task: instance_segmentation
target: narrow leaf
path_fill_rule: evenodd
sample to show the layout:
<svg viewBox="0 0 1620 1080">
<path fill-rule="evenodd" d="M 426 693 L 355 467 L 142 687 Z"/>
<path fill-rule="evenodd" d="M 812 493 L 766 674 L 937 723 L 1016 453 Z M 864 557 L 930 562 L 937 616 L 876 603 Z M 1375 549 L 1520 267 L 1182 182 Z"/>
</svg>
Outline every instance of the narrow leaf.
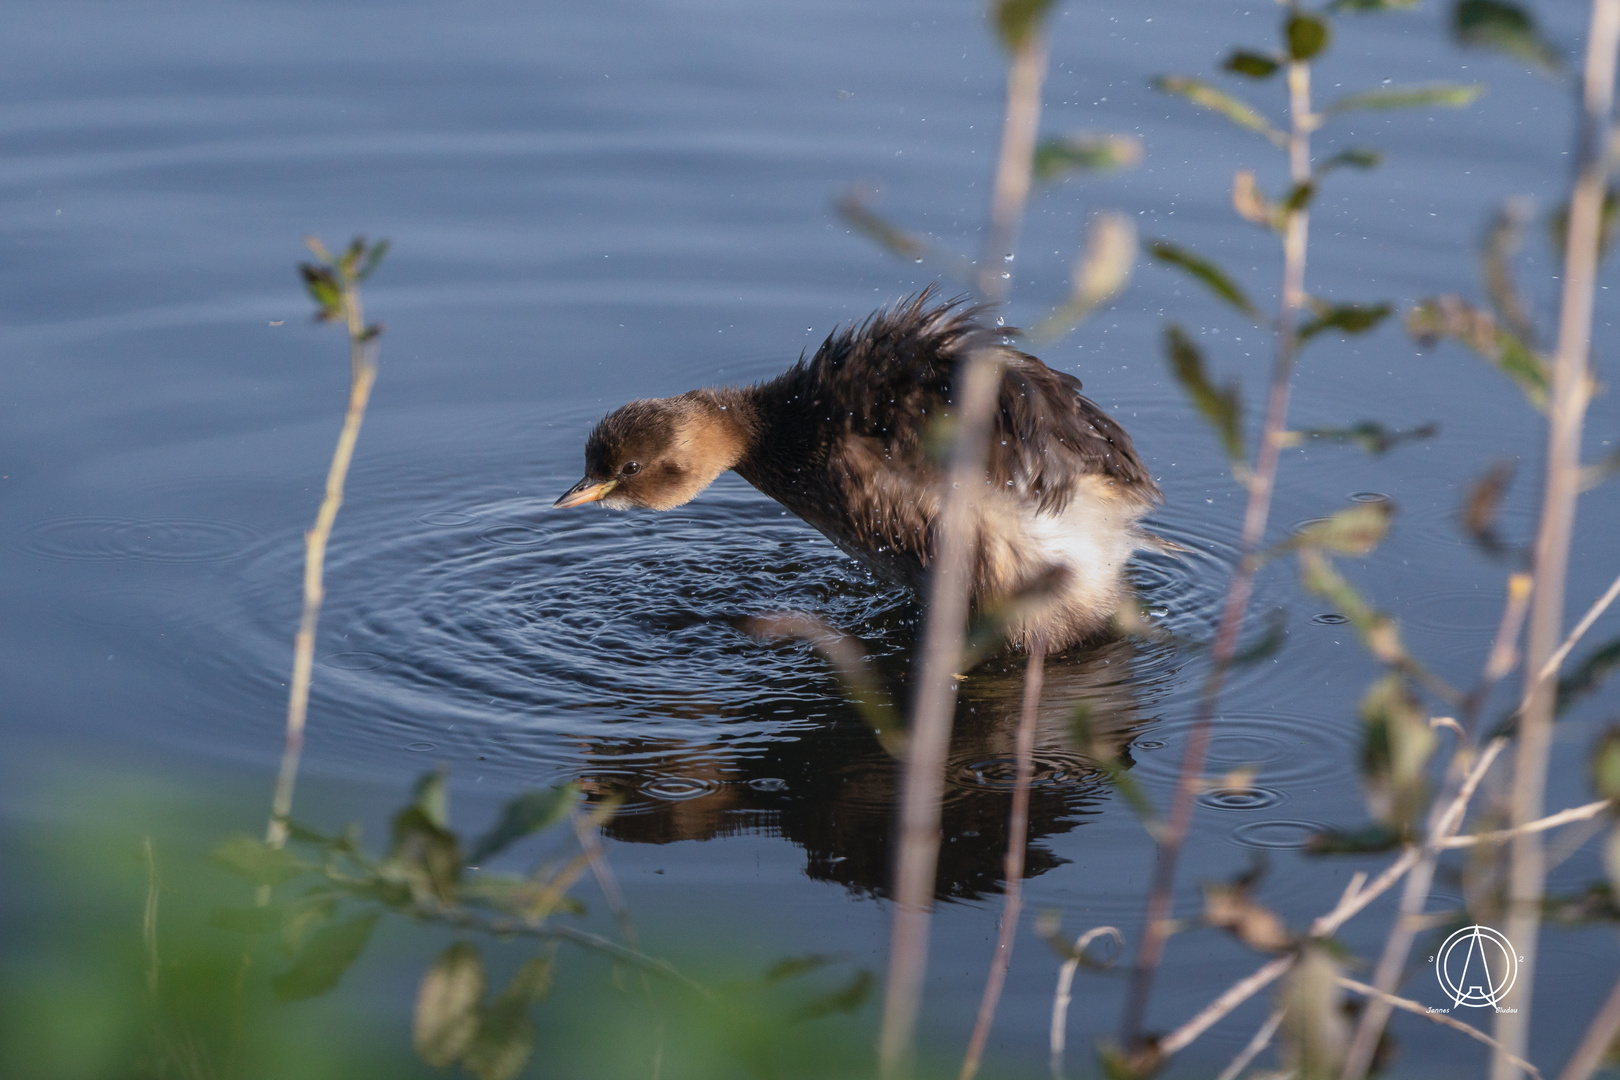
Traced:
<svg viewBox="0 0 1620 1080">
<path fill-rule="evenodd" d="M 1298 550 L 1302 585 L 1308 591 L 1327 600 L 1350 621 L 1364 645 L 1377 658 L 1387 664 L 1399 667 L 1409 667 L 1412 662 L 1401 641 L 1397 624 L 1386 615 L 1371 607 L 1360 595 L 1336 570 L 1327 556 L 1318 547 L 1300 546 Z"/>
<path fill-rule="evenodd" d="M 1350 1026 L 1342 1006 L 1342 994 L 1337 983 L 1340 973 L 1338 965 L 1322 945 L 1312 944 L 1306 947 L 1284 978 L 1278 993 L 1278 1003 L 1282 1010 L 1281 1057 L 1284 1064 L 1298 1076 L 1312 1080 L 1338 1075 L 1350 1044 Z"/>
<path fill-rule="evenodd" d="M 1375 682 L 1361 702 L 1360 713 L 1365 728 L 1361 767 L 1368 805 L 1373 817 L 1397 831 L 1409 832 L 1424 806 L 1427 793 L 1427 764 L 1439 740 L 1420 705 L 1412 696 L 1402 675 L 1392 673 Z"/>
<path fill-rule="evenodd" d="M 1093 312 L 1122 292 L 1132 276 L 1137 254 L 1137 235 L 1134 222 L 1126 215 L 1116 212 L 1103 212 L 1094 216 L 1089 225 L 1085 244 L 1073 268 L 1070 299 L 1033 329 L 1030 336 L 1037 341 L 1055 340 Z"/>
<path fill-rule="evenodd" d="M 1327 550 L 1340 554 L 1366 556 L 1384 539 L 1393 520 L 1394 506 L 1390 501 L 1381 500 L 1355 503 L 1300 529 L 1281 546 L 1284 550 L 1309 547 Z"/>
<path fill-rule="evenodd" d="M 1166 328 L 1165 343 L 1173 374 L 1200 412 L 1215 430 L 1229 458 L 1235 462 L 1243 460 L 1244 452 L 1241 419 L 1241 400 L 1236 382 L 1218 389 L 1209 381 L 1200 352 L 1181 327 L 1172 324 Z"/>
<path fill-rule="evenodd" d="M 1422 301 L 1408 312 L 1406 322 L 1408 333 L 1422 345 L 1428 346 L 1443 338 L 1452 338 L 1466 345 L 1483 358 L 1495 365 L 1517 384 L 1531 404 L 1541 411 L 1546 411 L 1551 377 L 1545 362 L 1516 335 L 1500 325 L 1490 313 L 1478 310 L 1454 294 Z"/>
<path fill-rule="evenodd" d="M 1142 160 L 1143 150 L 1141 139 L 1131 135 L 1085 133 L 1081 132 L 1042 141 L 1035 150 L 1033 176 L 1036 183 L 1047 183 L 1077 171 L 1099 172 L 1136 166 Z"/>
<path fill-rule="evenodd" d="M 493 828 L 478 841 L 468 859 L 471 864 L 479 864 L 524 837 L 548 828 L 564 818 L 577 801 L 579 790 L 572 782 L 548 790 L 527 792 L 508 801 L 503 808 L 502 816 Z"/>
<path fill-rule="evenodd" d="M 413 1045 L 424 1061 L 436 1068 L 444 1068 L 461 1059 L 471 1046 L 479 1027 L 479 1005 L 485 992 L 485 972 L 478 950 L 467 942 L 457 942 L 442 952 L 420 982 L 413 1018 Z"/>
<path fill-rule="evenodd" d="M 370 911 L 317 931 L 309 936 L 289 969 L 271 979 L 271 988 L 279 1001 L 301 1000 L 321 994 L 335 986 L 343 974 L 361 954 L 381 913 Z"/>
<path fill-rule="evenodd" d="M 1286 626 L 1287 622 L 1286 611 L 1281 608 L 1273 608 L 1267 616 L 1265 631 L 1261 637 L 1241 649 L 1232 656 L 1231 665 L 1238 667 L 1250 666 L 1274 655 L 1281 650 L 1287 638 Z"/>
<path fill-rule="evenodd" d="M 796 1011 L 798 1019 L 812 1019 L 839 1013 L 849 1014 L 858 1011 L 868 998 L 876 982 L 870 970 L 860 969 L 844 987 L 807 1002 Z"/>
<path fill-rule="evenodd" d="M 273 848 L 262 841 L 246 836 L 237 836 L 228 840 L 213 851 L 212 858 L 226 869 L 261 885 L 280 885 L 315 868 L 284 849 Z"/>
<path fill-rule="evenodd" d="M 1260 189 L 1253 170 L 1244 169 L 1235 171 L 1232 192 L 1232 206 L 1240 216 L 1254 224 L 1274 230 L 1279 228 L 1280 220 L 1277 208 Z"/>
<path fill-rule="evenodd" d="M 1599 245 L 1600 258 L 1606 256 L 1620 221 L 1620 192 L 1611 187 L 1606 191 L 1600 216 Z M 1547 224 L 1550 242 L 1561 261 L 1564 257 L 1567 242 L 1569 211 L 1569 205 L 1566 201 L 1549 215 Z"/>
<path fill-rule="evenodd" d="M 1471 103 L 1486 90 L 1485 84 L 1435 84 L 1430 86 L 1394 87 L 1357 93 L 1339 99 L 1322 110 L 1325 118 L 1356 110 L 1381 110 L 1411 108 L 1433 105 L 1448 107 L 1462 107 Z"/>
<path fill-rule="evenodd" d="M 1581 699 L 1596 691 L 1608 677 L 1620 670 L 1620 637 L 1602 646 L 1589 655 L 1569 674 L 1559 679 L 1557 691 L 1556 711 L 1561 714 Z"/>
<path fill-rule="evenodd" d="M 1505 546 L 1496 532 L 1495 523 L 1498 510 L 1516 469 L 1515 461 L 1503 460 L 1494 464 L 1486 474 L 1470 486 L 1463 505 L 1462 524 L 1465 532 L 1488 553 L 1495 555 L 1506 551 Z"/>
<path fill-rule="evenodd" d="M 1236 49 L 1228 57 L 1222 66 L 1224 70 L 1256 79 L 1264 79 L 1274 74 L 1280 67 L 1278 60 L 1273 56 L 1246 49 Z"/>
<path fill-rule="evenodd" d="M 1530 12 L 1520 5 L 1499 0 L 1461 0 L 1454 9 L 1452 31 L 1457 43 L 1466 47 L 1483 47 L 1514 56 L 1549 74 L 1559 74 L 1564 64 L 1558 51 L 1542 37 Z"/>
<path fill-rule="evenodd" d="M 1365 854 L 1389 851 L 1401 845 L 1405 839 L 1401 832 L 1379 823 L 1357 830 L 1330 830 L 1312 835 L 1308 841 L 1305 850 L 1312 854 Z"/>
<path fill-rule="evenodd" d="M 1299 434 L 1310 439 L 1353 444 L 1363 450 L 1376 456 L 1384 454 L 1401 443 L 1431 438 L 1439 432 L 1438 425 L 1430 423 L 1416 428 L 1404 430 L 1392 430 L 1375 421 L 1361 421 L 1348 427 L 1304 429 Z"/>
<path fill-rule="evenodd" d="M 383 239 L 371 246 L 355 277 L 356 282 L 361 282 L 368 278 L 377 268 L 391 247 L 391 240 Z"/>
<path fill-rule="evenodd" d="M 1492 309 L 1496 317 L 1526 346 L 1535 347 L 1536 335 L 1528 309 L 1521 297 L 1513 276 L 1511 262 L 1522 248 L 1526 227 L 1534 214 L 1529 198 L 1520 196 L 1505 200 L 1493 218 L 1482 245 L 1481 258 L 1483 275 Z"/>
<path fill-rule="evenodd" d="M 1284 29 L 1284 35 L 1290 55 L 1294 61 L 1308 61 L 1320 54 L 1328 45 L 1331 37 L 1328 25 L 1312 15 L 1296 12 L 1287 19 Z"/>
<path fill-rule="evenodd" d="M 1158 241 L 1150 244 L 1149 251 L 1159 261 L 1175 266 L 1190 274 L 1222 299 L 1257 321 L 1264 322 L 1264 317 L 1235 283 L 1214 263 L 1188 250 L 1164 241 Z"/>
<path fill-rule="evenodd" d="M 954 253 L 938 249 L 920 237 L 900 229 L 870 209 L 867 202 L 872 193 L 860 188 L 853 188 L 837 201 L 838 214 L 852 227 L 890 253 L 915 263 L 929 262 L 938 266 L 948 276 L 960 281 L 971 281 L 975 275 L 971 262 Z"/>
<path fill-rule="evenodd" d="M 1352 335 L 1363 333 L 1373 329 L 1394 311 L 1392 305 L 1384 303 L 1366 305 L 1353 303 L 1337 305 L 1321 305 L 1316 315 L 1301 326 L 1298 333 L 1301 342 L 1307 341 L 1323 331 L 1331 329 Z"/>
<path fill-rule="evenodd" d="M 1381 164 L 1383 160 L 1383 154 L 1376 150 L 1352 147 L 1339 152 L 1324 160 L 1316 169 L 1316 175 L 1320 177 L 1338 168 L 1349 167 L 1364 170 L 1369 170 Z"/>
<path fill-rule="evenodd" d="M 1287 137 L 1250 105 L 1200 80 L 1182 76 L 1164 76 L 1154 79 L 1152 84 L 1156 89 L 1184 97 L 1197 106 L 1217 113 L 1243 128 L 1263 135 L 1279 147 L 1287 144 Z"/>
<path fill-rule="evenodd" d="M 551 963 L 548 957 L 536 957 L 524 964 L 483 1016 L 476 1036 L 463 1059 L 463 1066 L 480 1080 L 514 1080 L 523 1071 L 534 1049 L 536 1030 L 528 1011 L 549 991 L 551 983 Z"/>
</svg>

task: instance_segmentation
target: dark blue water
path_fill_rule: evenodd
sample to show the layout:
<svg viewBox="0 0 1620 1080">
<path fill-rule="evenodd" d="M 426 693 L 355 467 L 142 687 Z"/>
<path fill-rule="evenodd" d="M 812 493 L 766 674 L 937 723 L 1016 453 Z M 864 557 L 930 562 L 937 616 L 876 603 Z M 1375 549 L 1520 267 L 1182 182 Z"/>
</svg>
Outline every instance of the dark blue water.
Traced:
<svg viewBox="0 0 1620 1080">
<path fill-rule="evenodd" d="M 330 553 L 305 775 L 310 794 L 377 819 L 422 768 L 444 761 L 472 805 L 566 777 L 627 797 L 610 855 L 653 931 L 722 925 L 733 944 L 763 956 L 820 948 L 881 965 L 893 768 L 807 647 L 757 641 L 740 626 L 747 616 L 804 609 L 862 637 L 891 677 L 905 672 L 918 611 L 734 477 L 666 516 L 545 510 L 576 478 L 589 425 L 622 400 L 774 375 L 833 328 L 933 280 L 852 233 L 831 207 L 851 183 L 881 184 L 880 211 L 968 255 L 977 250 L 1000 110 L 1002 66 L 976 4 L 510 3 L 13 3 L 0 10 L 0 288 L 0 478 L 1 712 L 15 825 L 64 810 L 26 793 L 36 764 L 73 761 L 267 779 L 278 756 L 305 529 L 317 504 L 348 378 L 340 333 L 312 325 L 293 272 L 304 234 L 389 236 L 396 247 L 365 293 L 369 315 L 386 323 L 381 374 Z M 1297 375 L 1294 426 L 1440 423 L 1439 437 L 1377 457 L 1318 443 L 1285 455 L 1272 533 L 1375 491 L 1401 508 L 1391 541 L 1348 575 L 1401 620 L 1407 642 L 1447 679 L 1472 681 L 1496 624 L 1506 567 L 1469 548 L 1454 524 L 1463 490 L 1495 458 L 1521 462 L 1503 531 L 1523 542 L 1533 517 L 1542 425 L 1507 381 L 1452 345 L 1420 354 L 1393 321 L 1369 337 L 1315 343 Z M 1448 46 L 1439 10 L 1339 22 L 1339 43 L 1316 77 L 1323 97 L 1388 81 L 1485 80 L 1492 91 L 1472 109 L 1363 114 L 1324 131 L 1318 146 L 1377 145 L 1389 153 L 1381 170 L 1333 177 L 1315 203 L 1309 289 L 1324 298 L 1408 302 L 1446 291 L 1480 295 L 1473 243 L 1499 199 L 1528 193 L 1546 210 L 1565 188 L 1570 114 L 1564 91 L 1510 64 Z M 1140 169 L 1039 192 L 1017 261 L 1010 321 L 1033 323 L 1063 299 L 1081 224 L 1100 207 L 1134 214 L 1141 230 L 1215 255 L 1263 302 L 1278 291 L 1274 240 L 1236 219 L 1226 204 L 1234 168 L 1281 187 L 1282 161 L 1266 144 L 1146 88 L 1158 71 L 1210 74 L 1226 45 L 1270 43 L 1272 4 L 1074 4 L 1055 19 L 1045 129 L 1132 131 L 1147 147 Z M 1182 904 L 1262 850 L 1274 868 L 1262 896 L 1301 926 L 1374 860 L 1307 861 L 1298 849 L 1313 828 L 1362 820 L 1355 705 L 1376 667 L 1280 564 L 1264 576 L 1253 609 L 1288 613 L 1286 651 L 1235 677 L 1211 755 L 1211 774 L 1255 766 L 1254 789 L 1208 795 L 1182 872 Z M 1167 270 L 1141 265 L 1127 294 L 1045 355 L 1127 425 L 1168 498 L 1154 526 L 1192 554 L 1141 559 L 1136 579 L 1162 624 L 1190 638 L 1209 634 L 1232 562 L 1241 499 L 1208 432 L 1192 417 L 1158 354 L 1164 320 L 1180 320 L 1256 404 L 1270 354 L 1265 336 Z M 1168 796 L 1202 671 L 1195 650 L 1118 644 L 1053 663 L 1033 814 L 1030 909 L 1062 908 L 1067 927 L 1112 921 L 1134 935 L 1152 848 L 1139 823 L 1065 742 L 1066 709 L 1081 699 L 1109 723 L 1151 796 Z M 975 1006 L 993 935 L 1019 669 L 993 663 L 969 678 L 951 762 L 945 850 L 928 1023 L 957 1040 Z M 1538 1060 L 1560 1060 L 1620 958 L 1611 935 L 1548 931 L 1540 977 Z M 1022 937 L 991 1052 L 1040 1063 L 1056 960 Z M 1208 932 L 1175 940 L 1153 1022 L 1173 1026 L 1254 959 Z M 1615 574 L 1613 489 L 1585 499 L 1569 597 L 1581 609 Z M 1600 699 L 1561 726 L 1548 805 L 1588 799 L 1580 763 L 1604 710 Z M 1119 984 L 1081 979 L 1070 1037 L 1078 1051 L 1116 1024 Z M 1399 1022 L 1408 1068 L 1472 1075 L 1474 1052 Z M 1258 1002 L 1187 1054 L 1187 1073 L 1228 1059 L 1264 1013 Z M 1527 254 L 1526 288 L 1547 320 L 1555 262 L 1537 234 Z M 1613 395 L 1594 404 L 1588 456 L 1620 437 Z M 1614 304 L 1602 292 L 1595 352 L 1604 381 Z M 1383 937 L 1377 911 L 1343 935 L 1365 952 Z M 1590 847 L 1556 870 L 1555 884 L 1598 873 Z M 1555 10 L 1553 36 L 1576 43 L 1579 12 Z"/>
</svg>

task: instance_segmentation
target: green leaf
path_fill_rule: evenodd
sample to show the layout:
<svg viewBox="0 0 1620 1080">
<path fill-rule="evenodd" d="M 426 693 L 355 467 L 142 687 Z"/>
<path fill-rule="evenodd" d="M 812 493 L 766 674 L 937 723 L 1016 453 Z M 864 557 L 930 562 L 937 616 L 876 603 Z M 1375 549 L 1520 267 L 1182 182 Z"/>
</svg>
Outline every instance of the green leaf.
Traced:
<svg viewBox="0 0 1620 1080">
<path fill-rule="evenodd" d="M 1620 801 L 1620 726 L 1611 725 L 1598 739 L 1591 756 L 1591 772 L 1594 791 L 1601 797 Z"/>
<path fill-rule="evenodd" d="M 1324 160 L 1316 169 L 1316 175 L 1320 177 L 1338 168 L 1349 167 L 1365 170 L 1369 170 L 1381 164 L 1383 160 L 1383 153 L 1372 149 L 1351 147 L 1339 152 Z"/>
<path fill-rule="evenodd" d="M 277 999 L 285 1002 L 306 999 L 324 993 L 335 986 L 343 974 L 361 954 L 381 913 L 370 911 L 321 929 L 309 936 L 289 969 L 271 979 L 271 987 Z"/>
<path fill-rule="evenodd" d="M 414 1011 L 412 1033 L 414 1047 L 423 1060 L 435 1068 L 444 1068 L 463 1058 L 479 1031 L 479 1007 L 485 991 L 485 972 L 478 950 L 468 942 L 457 942 L 441 953 L 420 983 Z"/>
<path fill-rule="evenodd" d="M 1224 70 L 1256 79 L 1264 79 L 1274 74 L 1280 67 L 1278 60 L 1273 56 L 1250 50 L 1240 48 L 1233 51 L 1222 65 Z"/>
<path fill-rule="evenodd" d="M 448 829 L 448 772 L 442 767 L 419 777 L 413 791 L 413 804 L 428 822 L 440 829 Z"/>
<path fill-rule="evenodd" d="M 1395 506 L 1387 500 L 1354 503 L 1327 517 L 1303 526 L 1280 547 L 1285 550 L 1300 548 L 1315 548 L 1353 556 L 1363 556 L 1372 552 L 1385 537 L 1393 520 Z"/>
<path fill-rule="evenodd" d="M 1393 312 L 1393 306 L 1387 303 L 1367 304 L 1350 304 L 1336 305 L 1321 304 L 1313 318 L 1304 323 L 1299 330 L 1299 338 L 1302 344 L 1325 330 L 1332 329 L 1351 335 L 1364 333 L 1374 328 Z"/>
<path fill-rule="evenodd" d="M 1076 171 L 1096 172 L 1132 167 L 1142 161 L 1143 151 L 1141 139 L 1131 135 L 1082 133 L 1074 133 L 1040 142 L 1034 154 L 1033 177 L 1037 183 L 1047 183 Z"/>
<path fill-rule="evenodd" d="M 841 988 L 807 1002 L 796 1011 L 798 1019 L 813 1019 L 839 1013 L 849 1014 L 858 1011 L 870 995 L 875 983 L 872 973 L 868 970 L 862 969 L 855 973 L 848 984 Z"/>
<path fill-rule="evenodd" d="M 1338 964 L 1324 947 L 1312 942 L 1304 947 L 1282 981 L 1277 994 L 1278 1004 L 1282 1011 L 1280 1034 L 1282 1061 L 1298 1076 L 1315 1080 L 1338 1075 L 1349 1047 L 1351 1031 L 1349 1021 L 1342 1006 L 1343 993 L 1337 981 L 1341 974 Z"/>
<path fill-rule="evenodd" d="M 839 962 L 837 957 L 824 954 L 808 954 L 800 956 L 787 957 L 773 964 L 766 972 L 762 981 L 767 984 L 796 979 L 823 969 L 830 965 Z"/>
<path fill-rule="evenodd" d="M 1581 699 L 1597 690 L 1608 677 L 1620 670 L 1620 637 L 1602 646 L 1589 655 L 1569 674 L 1559 679 L 1557 691 L 1556 712 L 1561 714 Z"/>
<path fill-rule="evenodd" d="M 1137 254 L 1137 235 L 1134 222 L 1123 213 L 1109 211 L 1095 214 L 1088 224 L 1084 247 L 1074 265 L 1071 275 L 1071 292 L 1068 300 L 1030 331 L 1030 337 L 1037 341 L 1055 341 L 1088 316 L 1099 306 L 1111 300 L 1125 288 L 1133 273 Z"/>
<path fill-rule="evenodd" d="M 574 783 L 567 783 L 553 789 L 527 792 L 508 801 L 503 808 L 502 817 L 492 829 L 477 842 L 468 860 L 471 864 L 479 864 L 518 840 L 549 827 L 566 817 L 578 799 L 579 789 Z"/>
<path fill-rule="evenodd" d="M 462 1060 L 463 1066 L 480 1080 L 515 1080 L 527 1064 L 535 1046 L 536 1029 L 528 1011 L 548 992 L 551 985 L 551 963 L 548 957 L 536 957 L 525 963 L 482 1017 L 477 1034 Z"/>
<path fill-rule="evenodd" d="M 1361 765 L 1369 809 L 1374 817 L 1394 829 L 1408 833 L 1425 803 L 1427 791 L 1427 766 L 1438 740 L 1421 705 L 1412 697 L 1404 677 L 1393 672 L 1372 685 L 1359 707 L 1365 730 Z"/>
<path fill-rule="evenodd" d="M 1438 434 L 1438 425 L 1430 423 L 1409 430 L 1392 430 L 1375 421 L 1361 421 L 1348 427 L 1304 429 L 1299 434 L 1310 439 L 1353 444 L 1375 456 L 1382 455 L 1403 442 L 1423 440 Z"/>
<path fill-rule="evenodd" d="M 1181 76 L 1163 76 L 1153 80 L 1152 84 L 1156 89 L 1184 97 L 1196 106 L 1216 112 L 1244 129 L 1262 134 L 1279 147 L 1287 144 L 1287 137 L 1270 123 L 1263 115 L 1243 101 L 1200 80 Z"/>
<path fill-rule="evenodd" d="M 316 318 L 321 321 L 332 321 L 341 317 L 343 310 L 343 302 L 341 290 L 332 269 L 302 262 L 298 268 L 307 290 L 318 306 Z"/>
<path fill-rule="evenodd" d="M 1560 73 L 1564 64 L 1558 51 L 1542 37 L 1530 12 L 1519 5 L 1498 0 L 1463 0 L 1454 7 L 1452 28 L 1455 41 L 1461 46 L 1488 48 L 1519 58 L 1550 74 Z"/>
<path fill-rule="evenodd" d="M 284 849 L 273 848 L 262 841 L 246 836 L 237 836 L 228 840 L 213 851 L 212 858 L 226 869 L 261 885 L 276 886 L 311 871 L 316 868 Z"/>
<path fill-rule="evenodd" d="M 1190 251 L 1164 241 L 1155 241 L 1148 247 L 1152 256 L 1160 261 L 1177 267 L 1188 273 L 1201 282 L 1219 297 L 1257 321 L 1264 323 L 1264 317 L 1235 283 L 1214 263 Z"/>
<path fill-rule="evenodd" d="M 1315 193 L 1317 187 L 1313 181 L 1307 181 L 1293 185 L 1281 206 L 1282 211 L 1286 214 L 1305 209 L 1309 204 Z"/>
<path fill-rule="evenodd" d="M 1339 99 L 1323 110 L 1323 117 L 1331 117 L 1355 110 L 1381 110 L 1411 108 L 1432 105 L 1451 107 L 1463 107 L 1477 99 L 1486 89 L 1485 84 L 1436 84 L 1427 86 L 1394 87 L 1357 93 Z"/>
<path fill-rule="evenodd" d="M 208 924 L 214 927 L 253 936 L 270 933 L 280 929 L 287 914 L 286 909 L 278 904 L 248 907 L 218 907 L 209 915 Z"/>
<path fill-rule="evenodd" d="M 971 281 L 975 276 L 973 264 L 955 253 L 938 249 L 917 235 L 904 231 L 870 209 L 866 201 L 872 194 L 857 187 L 849 190 L 836 204 L 840 216 L 853 228 L 875 242 L 886 251 L 915 263 L 930 262 L 936 264 L 948 276 L 960 281 Z"/>
<path fill-rule="evenodd" d="M 995 0 L 992 10 L 992 17 L 1002 42 L 1009 52 L 1016 52 L 1030 41 L 1032 37 L 1039 34 L 1053 0 Z"/>
<path fill-rule="evenodd" d="M 1533 406 L 1542 411 L 1546 411 L 1550 387 L 1551 375 L 1544 361 L 1516 335 L 1500 325 L 1490 313 L 1478 310 L 1454 294 L 1422 301 L 1408 312 L 1406 322 L 1408 333 L 1422 345 L 1428 346 L 1445 337 L 1456 339 L 1496 366 L 1517 384 Z"/>
<path fill-rule="evenodd" d="M 1241 418 L 1241 400 L 1238 387 L 1235 382 L 1217 390 L 1208 379 L 1201 353 L 1179 325 L 1172 324 L 1166 328 L 1165 344 L 1174 377 L 1187 393 L 1198 410 L 1216 431 L 1229 458 L 1234 462 L 1243 460 L 1244 452 Z"/>
<path fill-rule="evenodd" d="M 391 247 L 391 240 L 384 239 L 371 246 L 355 275 L 355 282 L 363 282 L 375 271 Z"/>
<path fill-rule="evenodd" d="M 1412 662 L 1401 641 L 1397 624 L 1386 615 L 1371 607 L 1337 571 L 1321 548 L 1310 546 L 1298 546 L 1302 586 L 1308 591 L 1327 600 L 1350 621 L 1364 645 L 1377 658 L 1387 664 L 1398 667 L 1410 667 Z"/>
<path fill-rule="evenodd" d="M 393 842 L 386 871 L 404 880 L 416 901 L 435 900 L 446 905 L 455 904 L 463 863 L 456 836 L 434 824 L 414 805 L 396 816 L 393 827 Z"/>
<path fill-rule="evenodd" d="M 1331 36 L 1328 25 L 1320 19 L 1297 11 L 1285 21 L 1284 35 L 1291 58 L 1296 61 L 1308 61 L 1318 55 L 1328 46 Z"/>
<path fill-rule="evenodd" d="M 1306 851 L 1311 854 L 1360 854 L 1379 853 L 1391 850 L 1401 845 L 1405 839 L 1402 833 L 1382 824 L 1374 824 L 1358 830 L 1330 830 L 1312 835 L 1306 844 Z"/>
</svg>

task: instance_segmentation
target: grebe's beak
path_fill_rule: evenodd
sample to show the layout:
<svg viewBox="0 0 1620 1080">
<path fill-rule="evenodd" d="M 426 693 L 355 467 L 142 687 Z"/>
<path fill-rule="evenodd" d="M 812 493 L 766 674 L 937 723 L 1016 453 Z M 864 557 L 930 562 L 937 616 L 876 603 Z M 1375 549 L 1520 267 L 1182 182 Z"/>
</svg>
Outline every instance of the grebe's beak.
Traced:
<svg viewBox="0 0 1620 1080">
<path fill-rule="evenodd" d="M 617 480 L 595 481 L 587 477 L 570 489 L 553 504 L 553 508 L 570 508 L 601 500 L 609 494 L 617 485 Z"/>
</svg>

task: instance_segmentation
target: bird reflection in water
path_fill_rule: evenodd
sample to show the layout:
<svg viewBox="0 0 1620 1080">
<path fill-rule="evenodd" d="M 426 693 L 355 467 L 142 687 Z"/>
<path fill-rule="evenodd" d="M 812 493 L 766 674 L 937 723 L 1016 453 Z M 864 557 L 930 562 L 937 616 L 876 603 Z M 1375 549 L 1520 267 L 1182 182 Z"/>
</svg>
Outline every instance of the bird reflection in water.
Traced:
<svg viewBox="0 0 1620 1080">
<path fill-rule="evenodd" d="M 844 707 L 816 726 L 756 747 L 650 740 L 591 740 L 581 784 L 594 802 L 617 796 L 625 800 L 605 832 L 624 842 L 659 844 L 751 833 L 780 836 L 806 850 L 808 877 L 842 884 L 857 894 L 887 896 L 900 766 L 851 707 Z M 1146 719 L 1129 677 L 1136 646 L 1124 639 L 1049 659 L 1037 722 L 1034 782 L 1031 792 L 1026 876 L 1036 876 L 1066 862 L 1040 841 L 1069 831 L 1100 811 L 1108 793 L 1105 777 L 1077 743 L 1073 720 L 1082 709 L 1089 718 L 1089 748 L 1130 766 L 1128 744 Z M 1020 659 L 1008 658 L 979 665 L 961 684 L 948 763 L 936 895 L 964 900 L 1000 891 L 1014 772 L 1014 752 L 1025 666 Z M 755 702 L 763 727 L 781 719 L 772 712 L 781 702 Z"/>
</svg>

